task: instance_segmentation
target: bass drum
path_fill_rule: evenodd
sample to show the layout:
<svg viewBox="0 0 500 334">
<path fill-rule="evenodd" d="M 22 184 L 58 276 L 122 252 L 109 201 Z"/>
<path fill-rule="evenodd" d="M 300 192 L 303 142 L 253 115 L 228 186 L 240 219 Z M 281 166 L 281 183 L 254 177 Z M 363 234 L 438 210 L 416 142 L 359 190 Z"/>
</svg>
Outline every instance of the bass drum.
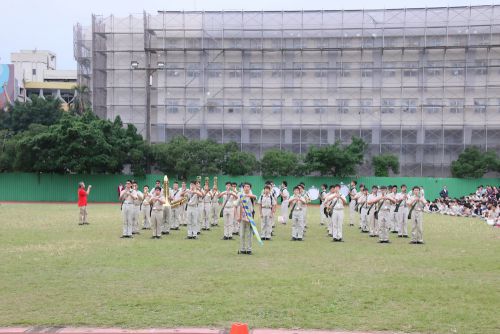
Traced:
<svg viewBox="0 0 500 334">
<path fill-rule="evenodd" d="M 344 197 L 347 197 L 349 194 L 349 188 L 345 185 L 341 185 L 340 192 Z"/>
<path fill-rule="evenodd" d="M 308 190 L 307 192 L 311 201 L 317 200 L 319 198 L 319 194 L 320 194 L 318 189 L 313 186 L 313 187 Z"/>
</svg>

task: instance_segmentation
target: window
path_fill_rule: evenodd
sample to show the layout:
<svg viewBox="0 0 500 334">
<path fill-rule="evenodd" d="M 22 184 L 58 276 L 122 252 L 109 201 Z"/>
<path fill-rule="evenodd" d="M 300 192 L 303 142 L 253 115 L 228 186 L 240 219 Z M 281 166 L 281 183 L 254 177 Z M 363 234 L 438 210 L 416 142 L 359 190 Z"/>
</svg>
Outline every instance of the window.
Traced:
<svg viewBox="0 0 500 334">
<path fill-rule="evenodd" d="M 315 66 L 316 70 L 315 72 L 315 76 L 316 78 L 320 78 L 327 77 L 328 73 L 328 63 L 326 62 L 322 62 L 320 63 L 316 63 Z"/>
<path fill-rule="evenodd" d="M 167 113 L 178 113 L 179 111 L 179 100 L 175 99 L 167 99 L 166 102 L 166 109 Z"/>
<path fill-rule="evenodd" d="M 427 37 L 427 46 L 432 46 L 430 47 L 436 46 L 440 46 L 444 45 L 444 38 L 440 36 L 429 36 L 431 37 Z"/>
<path fill-rule="evenodd" d="M 294 99 L 293 102 L 293 109 L 295 112 L 296 113 L 302 113 L 303 111 L 303 101 L 298 99 Z"/>
<path fill-rule="evenodd" d="M 416 62 L 405 62 L 403 65 L 403 76 L 406 77 L 418 77 L 418 63 Z"/>
<path fill-rule="evenodd" d="M 262 76 L 262 64 L 260 63 L 251 63 L 250 66 L 250 77 L 253 78 L 261 78 Z"/>
<path fill-rule="evenodd" d="M 272 113 L 281 113 L 282 111 L 282 101 L 280 100 L 270 100 L 272 108 Z"/>
<path fill-rule="evenodd" d="M 395 62 L 384 62 L 383 65 L 383 77 L 388 78 L 395 77 L 396 75 L 396 67 L 399 65 Z"/>
<path fill-rule="evenodd" d="M 201 40 L 197 38 L 190 38 L 186 40 L 186 47 L 190 49 L 197 49 L 201 47 Z"/>
<path fill-rule="evenodd" d="M 199 65 L 198 63 L 190 63 L 192 64 L 188 64 L 187 71 L 187 76 L 190 78 L 195 78 L 200 76 L 200 72 Z"/>
<path fill-rule="evenodd" d="M 381 113 L 394 113 L 397 99 L 382 99 L 381 108 Z"/>
<path fill-rule="evenodd" d="M 426 74 L 431 77 L 438 76 L 442 75 L 441 74 L 441 68 L 439 64 L 440 63 L 436 63 L 430 62 L 428 64 L 427 62 Z"/>
<path fill-rule="evenodd" d="M 475 63 L 475 74 L 478 75 L 487 75 L 488 71 L 487 65 L 487 60 L 476 60 Z"/>
<path fill-rule="evenodd" d="M 401 102 L 402 111 L 408 113 L 416 113 L 417 109 L 417 99 L 402 99 Z"/>
<path fill-rule="evenodd" d="M 478 98 L 474 99 L 474 112 L 477 113 L 485 113 L 486 111 L 487 102 L 486 99 L 485 99 Z"/>
<path fill-rule="evenodd" d="M 170 77 L 179 77 L 180 75 L 180 65 L 178 64 L 167 64 L 167 76 Z"/>
<path fill-rule="evenodd" d="M 360 102 L 360 113 L 363 114 L 371 114 L 372 112 L 372 108 L 373 100 L 371 99 L 361 99 Z"/>
<path fill-rule="evenodd" d="M 372 72 L 373 64 L 372 62 L 368 62 L 366 63 L 362 63 L 362 65 L 361 76 L 364 78 L 371 78 L 372 76 Z"/>
<path fill-rule="evenodd" d="M 349 100 L 347 99 L 337 99 L 337 109 L 339 113 L 345 114 L 349 113 Z"/>
<path fill-rule="evenodd" d="M 230 63 L 227 65 L 229 70 L 228 72 L 229 78 L 240 78 L 241 76 L 241 63 Z"/>
<path fill-rule="evenodd" d="M 326 109 L 328 104 L 328 100 L 326 99 L 315 99 L 314 102 L 314 109 L 316 114 L 322 114 L 326 112 Z"/>
<path fill-rule="evenodd" d="M 272 40 L 271 38 L 271 48 L 276 49 L 281 49 L 281 39 L 277 38 L 273 38 Z"/>
<path fill-rule="evenodd" d="M 460 76 L 464 75 L 464 64 L 462 63 L 456 62 L 458 63 L 453 63 L 451 67 L 452 67 L 451 71 L 451 75 L 454 76 Z"/>
<path fill-rule="evenodd" d="M 300 78 L 304 76 L 305 76 L 305 74 L 303 70 L 303 63 L 298 62 L 300 63 L 295 63 L 293 64 L 294 72 L 294 77 L 296 78 Z"/>
<path fill-rule="evenodd" d="M 35 76 L 36 74 L 36 69 L 32 69 L 32 75 Z"/>
<path fill-rule="evenodd" d="M 427 99 L 425 107 L 425 111 L 430 114 L 435 114 L 441 112 L 443 106 L 442 104 L 442 100 L 440 99 Z"/>
<path fill-rule="evenodd" d="M 227 101 L 227 106 L 226 104 L 227 113 L 240 113 L 242 108 L 242 101 L 237 99 L 230 99 L 228 100 Z"/>
<path fill-rule="evenodd" d="M 207 99 L 207 112 L 210 113 L 221 113 L 222 111 L 223 101 L 220 99 Z"/>
<path fill-rule="evenodd" d="M 339 63 L 339 68 L 340 66 L 341 70 L 340 76 L 343 77 L 350 77 L 351 73 L 350 71 L 351 67 L 351 64 L 347 63 Z"/>
<path fill-rule="evenodd" d="M 187 111 L 190 113 L 198 113 L 200 110 L 200 104 L 199 99 L 189 99 L 186 101 L 187 107 Z"/>
<path fill-rule="evenodd" d="M 449 109 L 450 113 L 458 114 L 463 112 L 464 104 L 464 100 L 462 99 L 450 99 L 449 102 Z"/>
<path fill-rule="evenodd" d="M 272 69 L 271 76 L 273 78 L 280 78 L 282 74 L 281 71 L 282 67 L 282 63 L 276 62 L 272 63 L 271 64 Z"/>
<path fill-rule="evenodd" d="M 261 113 L 262 107 L 262 100 L 258 99 L 250 99 L 250 112 L 255 114 L 260 113 Z"/>
<path fill-rule="evenodd" d="M 209 78 L 217 78 L 222 77 L 222 72 L 223 64 L 221 63 L 209 63 L 208 66 L 208 74 Z"/>
</svg>

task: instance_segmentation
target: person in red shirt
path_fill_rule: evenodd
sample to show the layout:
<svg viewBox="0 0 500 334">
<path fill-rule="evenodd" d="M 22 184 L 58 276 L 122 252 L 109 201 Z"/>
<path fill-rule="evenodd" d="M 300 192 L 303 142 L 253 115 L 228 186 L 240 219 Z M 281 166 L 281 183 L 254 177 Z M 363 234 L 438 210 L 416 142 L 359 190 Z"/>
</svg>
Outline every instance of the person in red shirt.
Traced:
<svg viewBox="0 0 500 334">
<path fill-rule="evenodd" d="M 92 187 L 93 186 L 89 185 L 86 191 L 84 182 L 80 182 L 79 184 L 78 191 L 78 206 L 80 210 L 79 221 L 79 225 L 87 225 L 89 224 L 87 220 L 87 198 L 90 193 L 90 191 Z"/>
</svg>

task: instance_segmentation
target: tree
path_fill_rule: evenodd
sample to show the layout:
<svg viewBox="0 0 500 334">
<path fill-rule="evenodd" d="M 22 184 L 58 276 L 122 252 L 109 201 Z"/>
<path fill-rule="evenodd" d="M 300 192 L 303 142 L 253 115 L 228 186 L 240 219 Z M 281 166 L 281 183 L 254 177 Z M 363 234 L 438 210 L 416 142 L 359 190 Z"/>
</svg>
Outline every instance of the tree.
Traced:
<svg viewBox="0 0 500 334">
<path fill-rule="evenodd" d="M 334 144 L 321 147 L 311 147 L 306 155 L 305 162 L 309 172 L 318 172 L 322 175 L 329 175 L 337 177 L 344 177 L 355 174 L 358 165 L 362 164 L 365 149 L 367 145 L 360 137 L 352 137 L 351 143 L 343 148 L 339 140 Z"/>
<path fill-rule="evenodd" d="M 61 102 L 57 99 L 50 97 L 44 98 L 36 96 L 32 96 L 30 102 L 22 102 L 16 101 L 13 107 L 7 112 L 0 113 L 0 129 L 6 129 L 16 133 L 27 130 L 31 124 L 51 125 L 56 123 L 61 117 L 63 113 L 61 110 Z"/>
<path fill-rule="evenodd" d="M 71 110 L 75 112 L 77 114 L 82 115 L 87 111 L 89 103 L 89 94 L 90 92 L 88 87 L 84 85 L 77 85 L 74 87 L 75 93 L 73 103 L 71 103 Z"/>
<path fill-rule="evenodd" d="M 381 154 L 372 158 L 372 164 L 374 168 L 374 175 L 378 177 L 389 177 L 389 168 L 394 174 L 399 174 L 399 162 L 398 157 L 392 154 Z"/>
<path fill-rule="evenodd" d="M 495 152 L 491 151 L 482 152 L 478 147 L 468 147 L 459 155 L 458 159 L 451 163 L 451 172 L 453 177 L 462 178 L 479 178 L 490 171 L 500 171 L 500 162 Z"/>
<path fill-rule="evenodd" d="M 261 160 L 261 169 L 263 176 L 270 177 L 285 175 L 296 175 L 297 169 L 299 162 L 299 158 L 295 153 L 287 151 L 282 151 L 275 149 L 265 152 Z"/>
<path fill-rule="evenodd" d="M 239 151 L 235 151 L 229 153 L 226 159 L 223 172 L 229 175 L 249 175 L 253 173 L 258 170 L 259 164 L 254 154 L 249 152 Z"/>
</svg>

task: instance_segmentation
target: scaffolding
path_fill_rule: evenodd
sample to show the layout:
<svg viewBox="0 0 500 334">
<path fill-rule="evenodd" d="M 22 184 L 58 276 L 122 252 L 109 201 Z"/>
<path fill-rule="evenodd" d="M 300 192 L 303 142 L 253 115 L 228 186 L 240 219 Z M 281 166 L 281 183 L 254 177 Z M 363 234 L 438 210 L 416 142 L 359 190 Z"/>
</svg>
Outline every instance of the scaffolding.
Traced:
<svg viewBox="0 0 500 334">
<path fill-rule="evenodd" d="M 449 165 L 465 147 L 473 145 L 500 153 L 500 5 L 482 6 L 370 10 L 263 11 L 159 11 L 155 14 L 145 13 L 120 18 L 93 15 L 91 29 L 76 25 L 74 31 L 75 57 L 78 63 L 79 82 L 89 84 L 93 109 L 101 117 L 112 119 L 118 115 L 126 123 L 133 124 L 153 142 L 165 142 L 180 134 L 193 139 L 212 139 L 220 143 L 235 142 L 244 150 L 260 156 L 268 149 L 280 149 L 305 154 L 310 147 L 331 144 L 338 140 L 348 144 L 353 136 L 360 136 L 369 146 L 365 164 L 359 170 L 360 175 L 371 175 L 371 156 L 391 152 L 399 157 L 401 175 L 446 177 L 450 174 Z"/>
</svg>

